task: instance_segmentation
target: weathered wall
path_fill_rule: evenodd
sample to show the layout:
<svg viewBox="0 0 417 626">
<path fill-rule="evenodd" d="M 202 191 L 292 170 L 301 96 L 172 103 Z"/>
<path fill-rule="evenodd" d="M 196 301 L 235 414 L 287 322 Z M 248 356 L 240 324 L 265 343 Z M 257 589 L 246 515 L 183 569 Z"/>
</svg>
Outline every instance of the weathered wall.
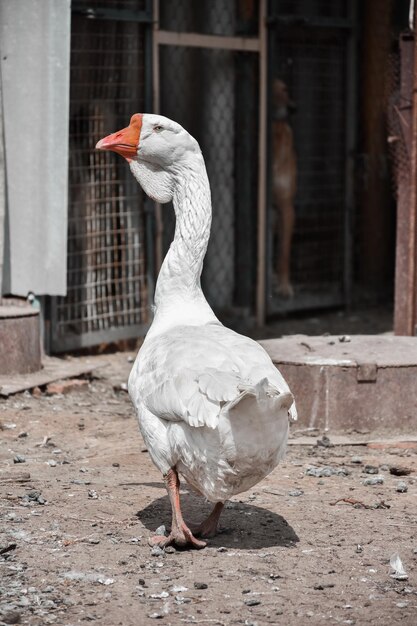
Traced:
<svg viewBox="0 0 417 626">
<path fill-rule="evenodd" d="M 1 73 L 3 100 L 5 157 L 7 193 L 7 211 L 5 243 L 7 249 L 3 274 L 3 293 L 25 296 L 30 291 L 40 294 L 58 295 L 66 293 L 67 192 L 68 162 L 70 15 L 70 0 L 27 0 L 20 2 L 13 0 L 2 0 L 0 4 L 0 21 Z"/>
</svg>

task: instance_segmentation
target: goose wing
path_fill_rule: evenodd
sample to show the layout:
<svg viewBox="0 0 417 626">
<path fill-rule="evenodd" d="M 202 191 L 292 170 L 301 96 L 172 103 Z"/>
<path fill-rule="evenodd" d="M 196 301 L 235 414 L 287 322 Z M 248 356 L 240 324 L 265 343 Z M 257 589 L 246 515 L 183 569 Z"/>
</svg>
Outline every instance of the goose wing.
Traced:
<svg viewBox="0 0 417 626">
<path fill-rule="evenodd" d="M 169 421 L 184 421 L 194 427 L 206 426 L 216 429 L 221 411 L 225 405 L 234 406 L 245 394 L 258 395 L 264 393 L 271 395 L 288 394 L 288 409 L 293 400 L 286 383 L 262 347 L 253 341 L 217 324 L 200 327 L 184 326 L 155 337 L 146 342 L 142 348 L 129 382 L 129 391 L 135 404 L 142 403 L 155 415 Z"/>
</svg>

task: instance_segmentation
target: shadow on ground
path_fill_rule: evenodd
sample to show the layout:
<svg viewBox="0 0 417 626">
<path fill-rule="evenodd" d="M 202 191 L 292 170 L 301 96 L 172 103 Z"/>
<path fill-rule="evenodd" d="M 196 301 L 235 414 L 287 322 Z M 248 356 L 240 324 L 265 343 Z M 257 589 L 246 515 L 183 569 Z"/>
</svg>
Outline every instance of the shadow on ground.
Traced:
<svg viewBox="0 0 417 626">
<path fill-rule="evenodd" d="M 238 549 L 259 549 L 273 547 L 291 547 L 300 540 L 294 530 L 283 517 L 264 508 L 240 502 L 229 502 L 221 515 L 219 533 L 208 541 L 209 546 L 217 547 L 221 546 Z M 137 516 L 146 528 L 152 533 L 163 523 L 168 530 L 171 522 L 171 508 L 168 496 L 164 496 L 154 501 L 145 508 L 137 512 Z M 189 493 L 182 496 L 181 500 L 184 519 L 189 522 L 199 522 L 207 517 L 212 505 Z"/>
</svg>

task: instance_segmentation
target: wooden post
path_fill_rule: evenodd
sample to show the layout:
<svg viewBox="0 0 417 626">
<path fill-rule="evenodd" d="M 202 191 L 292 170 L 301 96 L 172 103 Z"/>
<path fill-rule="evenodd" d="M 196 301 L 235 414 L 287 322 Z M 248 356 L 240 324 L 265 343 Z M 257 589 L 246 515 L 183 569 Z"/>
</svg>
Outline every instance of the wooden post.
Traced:
<svg viewBox="0 0 417 626">
<path fill-rule="evenodd" d="M 265 322 L 266 276 L 266 204 L 267 196 L 266 192 L 267 176 L 267 87 L 267 4 L 266 0 L 260 0 L 259 5 L 259 128 L 258 151 L 258 222 L 257 281 L 256 304 L 256 318 L 257 326 L 262 326 Z"/>
<path fill-rule="evenodd" d="M 402 38 L 401 43 L 401 95 L 407 98 L 411 98 L 411 111 L 409 131 L 410 135 L 410 163 L 408 175 L 399 181 L 397 210 L 396 271 L 395 280 L 395 296 L 394 331 L 396 335 L 417 335 L 417 47 L 414 33 L 413 40 Z M 402 93 L 405 88 L 407 93 Z"/>
<path fill-rule="evenodd" d="M 154 0 L 153 5 L 153 46 L 152 55 L 153 77 L 153 113 L 160 114 L 160 72 L 159 47 L 160 43 L 159 38 L 159 0 Z M 162 209 L 161 204 L 155 202 L 155 278 L 157 278 L 163 259 L 163 230 Z"/>
</svg>

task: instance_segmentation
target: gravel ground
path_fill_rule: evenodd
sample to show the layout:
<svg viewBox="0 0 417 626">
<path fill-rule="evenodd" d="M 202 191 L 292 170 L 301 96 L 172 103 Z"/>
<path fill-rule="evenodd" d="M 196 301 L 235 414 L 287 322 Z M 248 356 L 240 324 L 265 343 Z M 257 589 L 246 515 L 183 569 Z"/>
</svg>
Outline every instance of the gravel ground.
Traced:
<svg viewBox="0 0 417 626">
<path fill-rule="evenodd" d="M 417 625 L 417 504 L 416 491 L 417 449 L 391 448 L 376 450 L 361 446 L 291 445 L 285 462 L 255 488 L 230 502 L 221 519 L 221 533 L 202 551 L 153 553 L 146 540 L 160 524 L 170 525 L 169 505 L 161 477 L 151 462 L 139 436 L 129 399 L 123 387 L 131 366 L 128 353 L 98 357 L 106 362 L 98 377 L 65 395 L 40 393 L 38 398 L 26 392 L 0 402 L 1 441 L 0 460 L 1 515 L 0 530 L 0 623 L 73 625 L 92 621 L 102 626 L 165 624 L 243 624 L 248 625 L 362 624 Z M 183 487 L 183 504 L 186 519 L 198 521 L 209 509 Z M 401 580 L 391 577 L 390 557 L 398 552 L 409 578 Z M 397 467 L 412 471 L 407 476 L 392 475 Z"/>
</svg>

